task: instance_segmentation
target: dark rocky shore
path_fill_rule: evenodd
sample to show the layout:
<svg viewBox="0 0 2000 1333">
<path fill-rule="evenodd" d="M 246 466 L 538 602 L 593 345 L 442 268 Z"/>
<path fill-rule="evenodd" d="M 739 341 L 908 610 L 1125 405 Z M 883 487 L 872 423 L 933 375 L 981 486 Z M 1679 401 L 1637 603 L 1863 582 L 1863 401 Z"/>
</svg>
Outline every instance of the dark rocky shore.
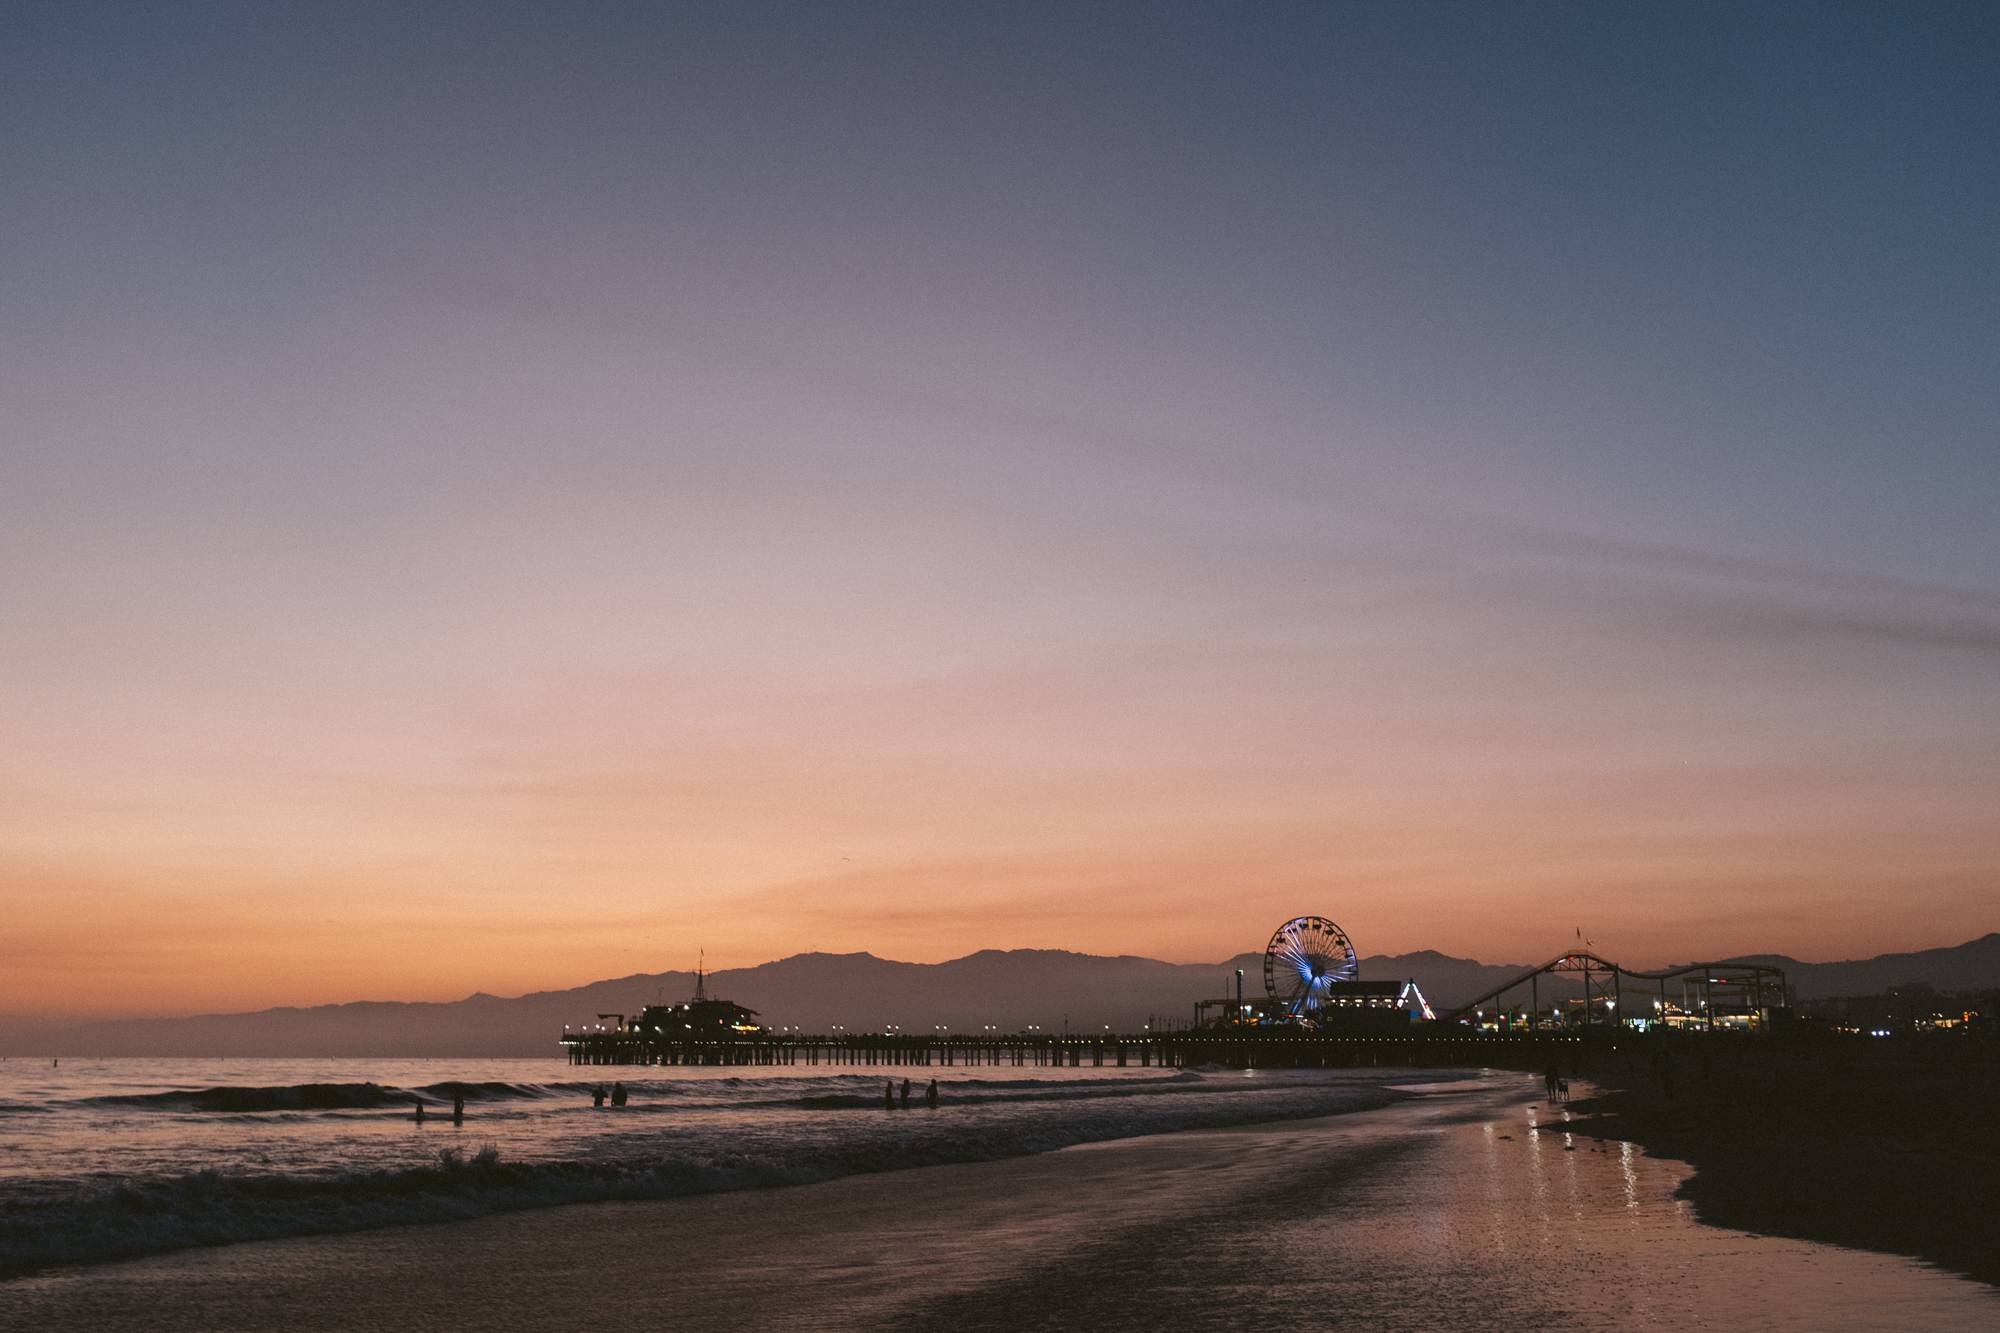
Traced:
<svg viewBox="0 0 2000 1333">
<path fill-rule="evenodd" d="M 1569 1106 L 1574 1133 L 1636 1142 L 1655 1155 L 1686 1161 L 1697 1169 L 1681 1190 L 1706 1223 L 1916 1257 L 2000 1286 L 2000 1043 L 1966 1038 L 1836 1038 L 1811 1035 L 1765 1041 L 1723 1039 L 1641 1043 L 1599 1053 L 1584 1071 L 1603 1091 Z"/>
</svg>

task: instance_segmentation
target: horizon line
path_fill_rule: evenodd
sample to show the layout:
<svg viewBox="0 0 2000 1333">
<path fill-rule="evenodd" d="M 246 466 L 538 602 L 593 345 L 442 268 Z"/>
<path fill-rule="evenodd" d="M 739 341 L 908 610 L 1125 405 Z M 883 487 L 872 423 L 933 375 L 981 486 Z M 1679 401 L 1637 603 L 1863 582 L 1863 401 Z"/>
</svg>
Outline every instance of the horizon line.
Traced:
<svg viewBox="0 0 2000 1333">
<path fill-rule="evenodd" d="M 649 978 L 695 975 L 693 969 L 670 969 L 594 979 L 567 986 L 547 987 L 504 996 L 480 990 L 452 999 L 388 999 L 368 997 L 300 1004 L 276 1004 L 257 1008 L 176 1013 L 114 1013 L 90 1015 L 12 1011 L 0 1012 L 0 1023 L 34 1021 L 63 1023 L 73 1028 L 124 1022 L 170 1022 L 340 1008 L 356 1005 L 448 1006 L 480 999 L 515 1001 Z M 932 962 L 886 958 L 867 950 L 844 951 L 807 950 L 742 966 L 706 970 L 705 975 L 712 978 L 726 972 L 747 972 L 805 957 L 860 958 L 907 967 L 944 967 L 985 954 L 1057 954 L 1110 961 L 1129 959 L 1180 968 L 1229 967 L 1238 959 L 1258 955 L 1261 951 L 1246 951 L 1221 960 L 1182 962 L 1135 954 L 1097 954 L 1079 950 L 1032 946 L 1009 948 L 986 948 Z M 1773 951 L 1675 961 L 1660 966 L 1682 966 L 1701 963 L 1725 963 L 1747 959 L 1776 958 L 1812 967 L 1868 963 L 1887 958 L 1958 949 L 2000 936 L 2000 930 L 1992 930 L 1952 944 L 1883 953 L 1864 958 L 1808 959 Z M 1422 953 L 1483 967 L 1530 969 L 1541 963 L 1493 962 L 1444 953 L 1434 949 L 1418 949 L 1395 953 L 1377 952 L 1359 958 L 1400 958 Z M 1557 951 L 1542 962 L 1574 952 L 1598 952 L 1586 942 L 1581 947 Z"/>
</svg>

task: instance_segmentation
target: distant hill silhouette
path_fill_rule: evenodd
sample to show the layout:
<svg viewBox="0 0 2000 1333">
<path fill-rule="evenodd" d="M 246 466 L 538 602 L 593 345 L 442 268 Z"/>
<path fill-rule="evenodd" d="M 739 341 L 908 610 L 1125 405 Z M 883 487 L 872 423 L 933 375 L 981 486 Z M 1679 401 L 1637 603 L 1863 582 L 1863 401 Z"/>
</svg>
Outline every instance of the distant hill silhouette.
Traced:
<svg viewBox="0 0 2000 1333">
<path fill-rule="evenodd" d="M 864 954 L 809 953 L 711 975 L 710 992 L 757 1009 L 767 1023 L 824 1032 L 837 1024 L 856 1030 L 878 1030 L 893 1022 L 915 1032 L 943 1024 L 958 1033 L 1039 1026 L 1050 1031 L 1135 1030 L 1147 1022 L 1186 1022 L 1196 1000 L 1224 995 L 1236 968 L 1244 968 L 1246 995 L 1262 993 L 1262 955 L 1247 954 L 1215 964 L 1174 964 L 1133 956 L 1106 957 L 1055 950 L 986 950 L 936 965 L 899 962 Z M 96 1022 L 52 1032 L 0 1025 L 0 1043 L 15 1054 L 459 1057 L 555 1055 L 562 1026 L 591 1023 L 602 1012 L 634 1013 L 648 1003 L 685 998 L 694 989 L 692 972 L 675 971 L 600 981 L 582 987 L 503 998 L 480 993 L 456 1002 L 365 1002 L 179 1018 Z M 1957 946 L 1848 962 L 1804 963 L 1775 954 L 1738 959 L 1784 966 L 1801 999 L 1877 992 L 1918 980 L 1945 991 L 2000 986 L 2000 932 Z M 1425 951 L 1362 959 L 1364 978 L 1413 979 L 1441 1010 L 1519 974 L 1530 964 L 1489 964 Z"/>
<path fill-rule="evenodd" d="M 1905 953 L 1884 954 L 1871 959 L 1822 963 L 1804 963 L 1782 955 L 1751 955 L 1725 961 L 1767 963 L 1783 967 L 1800 1000 L 1885 993 L 1890 988 L 1912 982 L 1926 983 L 1941 991 L 1978 990 L 2000 986 L 2000 931 L 1960 945 Z"/>
</svg>

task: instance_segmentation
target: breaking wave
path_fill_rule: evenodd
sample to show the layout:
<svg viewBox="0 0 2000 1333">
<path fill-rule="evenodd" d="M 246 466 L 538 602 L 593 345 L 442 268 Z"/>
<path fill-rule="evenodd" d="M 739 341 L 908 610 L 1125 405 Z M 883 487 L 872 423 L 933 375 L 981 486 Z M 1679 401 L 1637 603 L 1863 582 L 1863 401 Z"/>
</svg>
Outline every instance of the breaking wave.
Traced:
<svg viewBox="0 0 2000 1333">
<path fill-rule="evenodd" d="M 446 1081 L 407 1088 L 373 1083 L 312 1083 L 276 1086 L 223 1086 L 84 1098 L 79 1105 L 186 1113 L 251 1114 L 277 1112 L 407 1109 L 416 1101 L 443 1106 L 462 1096 L 467 1103 L 585 1098 L 610 1080 L 540 1082 Z M 880 1108 L 883 1099 L 874 1089 L 915 1071 L 896 1066 L 894 1079 L 870 1073 L 833 1076 L 868 1091 L 832 1091 L 801 1096 L 784 1094 L 783 1084 L 798 1080 L 729 1078 L 693 1085 L 672 1080 L 626 1080 L 637 1109 L 669 1109 L 691 1105 L 713 1110 L 787 1107 L 816 1110 Z M 1185 1073 L 1138 1082 L 1115 1078 L 1057 1082 L 1030 1079 L 985 1081 L 955 1088 L 953 1101 L 962 1104 L 1155 1096 L 1164 1084 L 1199 1080 L 1199 1074 Z M 26 1111 L 52 1108 L 0 1104 L 0 1109 Z M 706 1094 L 708 1089 L 733 1091 L 742 1095 L 719 1097 Z M 780 1094 L 760 1097 L 762 1090 Z"/>
<path fill-rule="evenodd" d="M 414 1099 L 433 1104 L 447 1104 L 460 1095 L 469 1103 L 556 1097 L 589 1091 L 593 1084 L 573 1083 L 550 1084 L 446 1081 L 408 1089 L 372 1083 L 313 1083 L 263 1087 L 226 1086 L 87 1098 L 80 1104 L 141 1110 L 243 1114 L 263 1112 L 408 1108 Z"/>
<path fill-rule="evenodd" d="M 942 1109 L 882 1112 L 881 1074 L 780 1078 L 633 1082 L 634 1096 L 658 1094 L 657 1110 L 686 1110 L 683 1117 L 594 1115 L 575 1095 L 596 1083 L 439 1082 L 408 1089 L 369 1082 L 208 1089 L 102 1099 L 130 1109 L 247 1112 L 290 1110 L 362 1111 L 461 1094 L 470 1102 L 559 1102 L 545 1108 L 526 1106 L 486 1125 L 500 1127 L 526 1114 L 537 1127 L 525 1153 L 490 1147 L 469 1161 L 452 1148 L 419 1165 L 383 1166 L 331 1161 L 326 1168 L 305 1170 L 209 1169 L 123 1178 L 77 1178 L 0 1196 L 0 1278 L 54 1265 L 127 1258 L 191 1247 L 477 1217 L 512 1210 L 594 1201 L 641 1200 L 797 1184 L 925 1165 L 996 1160 L 1106 1139 L 1367 1110 L 1408 1096 L 1376 1080 L 1260 1081 L 1182 1073 L 1145 1079 L 950 1080 Z M 592 1126 L 590 1135 L 549 1128 L 560 1123 Z"/>
<path fill-rule="evenodd" d="M 271 1087 L 233 1087 L 229 1086 L 83 1099 L 86 1105 L 129 1108 L 137 1110 L 194 1111 L 231 1113 L 385 1107 L 398 1100 L 408 1104 L 410 1095 L 372 1083 L 346 1084 L 317 1083 Z"/>
</svg>

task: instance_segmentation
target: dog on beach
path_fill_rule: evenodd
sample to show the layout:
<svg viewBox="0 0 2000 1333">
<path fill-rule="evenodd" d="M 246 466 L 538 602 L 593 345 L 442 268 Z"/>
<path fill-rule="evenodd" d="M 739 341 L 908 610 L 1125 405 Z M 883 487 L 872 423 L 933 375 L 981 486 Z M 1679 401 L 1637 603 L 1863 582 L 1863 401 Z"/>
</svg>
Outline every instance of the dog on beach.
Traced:
<svg viewBox="0 0 2000 1333">
<path fill-rule="evenodd" d="M 1555 1084 L 1555 1100 L 1559 1103 L 1566 1103 L 1569 1095 L 1569 1085 L 1567 1079 L 1558 1077 Z"/>
</svg>

